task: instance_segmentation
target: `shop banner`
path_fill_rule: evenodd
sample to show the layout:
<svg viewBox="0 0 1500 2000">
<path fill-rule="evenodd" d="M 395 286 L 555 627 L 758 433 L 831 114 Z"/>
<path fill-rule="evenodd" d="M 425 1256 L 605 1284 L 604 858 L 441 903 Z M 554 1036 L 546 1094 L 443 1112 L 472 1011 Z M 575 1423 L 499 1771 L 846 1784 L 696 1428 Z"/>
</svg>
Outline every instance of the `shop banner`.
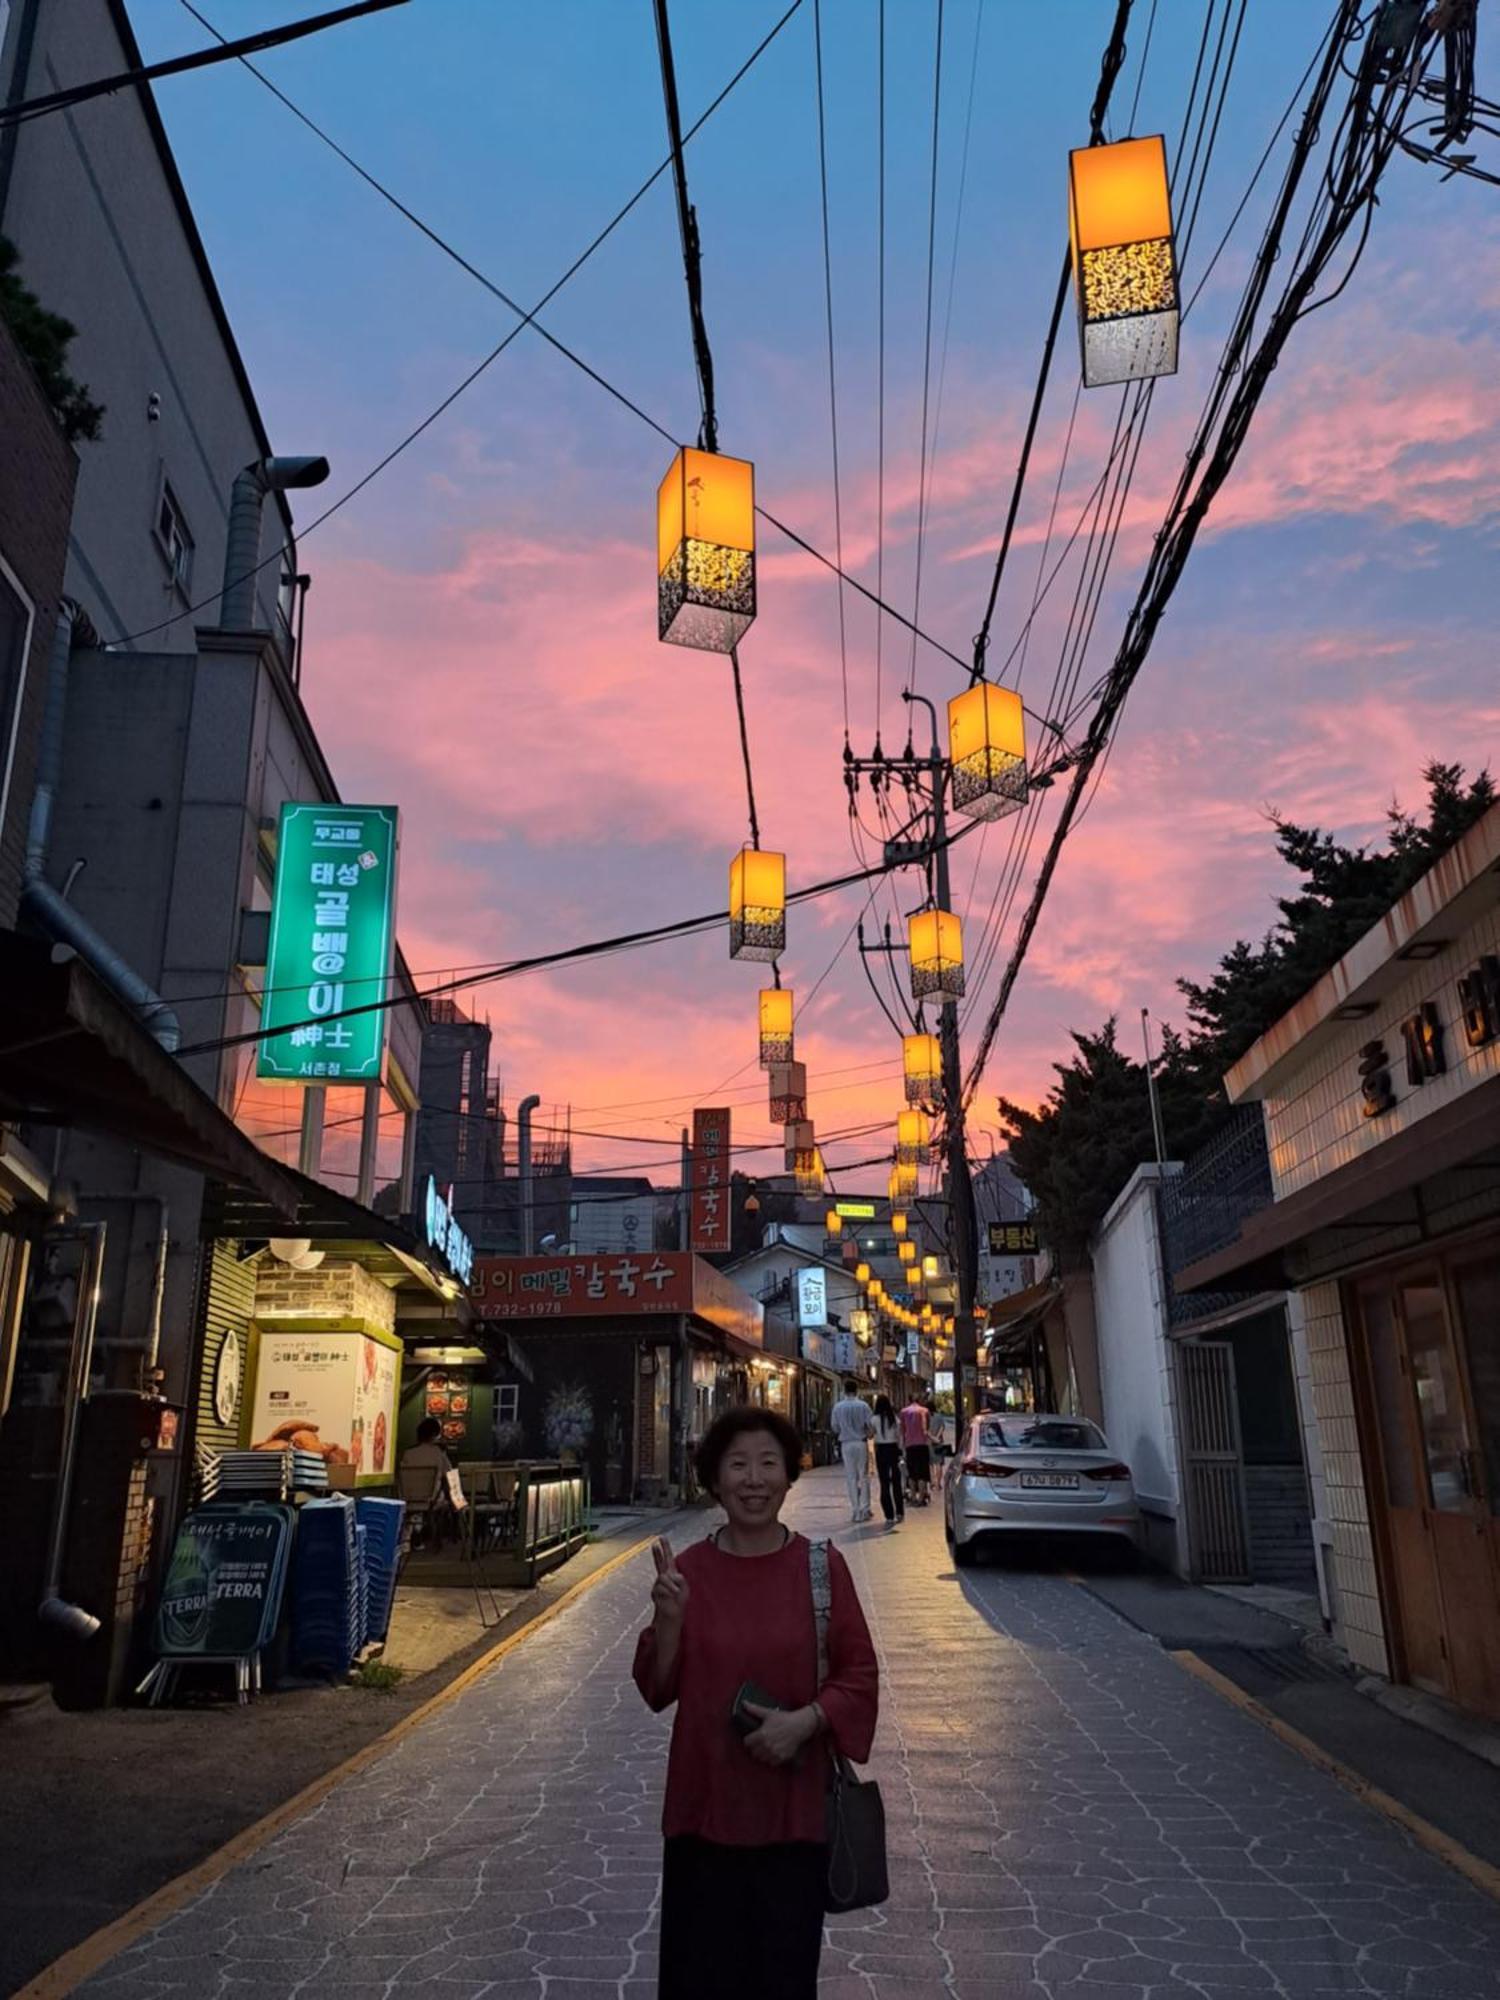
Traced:
<svg viewBox="0 0 1500 2000">
<path fill-rule="evenodd" d="M 693 1117 L 690 1248 L 695 1252 L 709 1254 L 727 1253 L 731 1246 L 730 1181 L 730 1108 L 696 1108 Z"/>
<path fill-rule="evenodd" d="M 179 1530 L 157 1614 L 155 1650 L 163 1658 L 203 1657 L 232 1659 L 252 1656 L 270 1642 L 279 1618 L 290 1533 L 291 1510 L 277 1507 L 217 1505 L 189 1515 Z"/>
<path fill-rule="evenodd" d="M 1034 1223 L 1005 1222 L 988 1224 L 989 1255 L 996 1258 L 1011 1255 L 1035 1255 L 1039 1253 L 1038 1234 Z"/>
<path fill-rule="evenodd" d="M 300 1449 L 320 1452 L 330 1466 L 351 1466 L 357 1479 L 371 1484 L 392 1479 L 395 1461 L 395 1420 L 400 1353 L 369 1334 L 332 1330 L 278 1329 L 273 1322 L 261 1325 L 257 1332 L 250 1434 L 252 1447 L 287 1442 Z"/>
<path fill-rule="evenodd" d="M 380 1081 L 388 1011 L 344 1013 L 387 998 L 393 960 L 398 818 L 396 807 L 337 806 L 289 802 L 282 805 L 261 1026 L 268 1031 L 258 1048 L 257 1073 L 260 1077 L 311 1083 Z"/>
<path fill-rule="evenodd" d="M 573 1318 L 617 1318 L 657 1314 L 682 1314 L 710 1324 L 725 1334 L 757 1348 L 763 1345 L 764 1307 L 730 1278 L 687 1251 L 643 1252 L 562 1257 L 476 1257 L 470 1297 L 477 1318 L 504 1321 Z"/>
</svg>

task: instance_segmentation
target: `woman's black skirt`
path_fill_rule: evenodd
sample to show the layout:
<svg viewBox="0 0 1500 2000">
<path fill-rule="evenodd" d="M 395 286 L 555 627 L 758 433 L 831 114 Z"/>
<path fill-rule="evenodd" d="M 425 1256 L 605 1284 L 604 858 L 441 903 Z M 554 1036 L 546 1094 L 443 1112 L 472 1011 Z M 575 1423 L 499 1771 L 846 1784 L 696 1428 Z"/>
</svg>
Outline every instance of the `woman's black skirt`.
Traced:
<svg viewBox="0 0 1500 2000">
<path fill-rule="evenodd" d="M 738 1848 L 681 1835 L 665 1841 L 658 2000 L 816 2000 L 827 1874 L 827 1847 L 805 1842 Z"/>
</svg>

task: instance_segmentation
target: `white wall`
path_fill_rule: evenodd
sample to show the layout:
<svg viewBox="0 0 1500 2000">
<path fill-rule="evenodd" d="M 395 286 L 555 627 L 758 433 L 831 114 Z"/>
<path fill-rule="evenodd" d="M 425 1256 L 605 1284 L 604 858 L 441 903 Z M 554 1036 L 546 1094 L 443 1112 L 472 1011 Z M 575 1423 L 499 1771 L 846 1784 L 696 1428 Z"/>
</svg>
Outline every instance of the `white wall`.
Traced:
<svg viewBox="0 0 1500 2000">
<path fill-rule="evenodd" d="M 1321 1449 L 1323 1496 L 1318 1505 L 1327 1522 L 1328 1546 L 1321 1550 L 1328 1583 L 1334 1634 L 1356 1664 L 1384 1676 L 1390 1671 L 1356 1418 L 1347 1340 L 1337 1284 L 1329 1282 L 1306 1287 L 1301 1294 L 1311 1391 Z"/>
<path fill-rule="evenodd" d="M 1101 1224 L 1092 1247 L 1094 1300 L 1105 1431 L 1110 1443 L 1131 1468 L 1146 1522 L 1148 1551 L 1182 1575 L 1187 1569 L 1176 1424 L 1175 1378 L 1166 1326 L 1166 1292 L 1155 1213 L 1155 1193 L 1161 1169 L 1151 1164 L 1138 1169 Z"/>
</svg>

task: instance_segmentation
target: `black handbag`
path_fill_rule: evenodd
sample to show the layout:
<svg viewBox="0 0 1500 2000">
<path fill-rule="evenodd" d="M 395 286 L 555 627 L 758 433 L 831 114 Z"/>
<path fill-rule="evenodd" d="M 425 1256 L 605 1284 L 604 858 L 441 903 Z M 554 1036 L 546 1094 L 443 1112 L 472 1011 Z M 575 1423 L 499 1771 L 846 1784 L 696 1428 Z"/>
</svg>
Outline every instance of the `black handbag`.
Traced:
<svg viewBox="0 0 1500 2000">
<path fill-rule="evenodd" d="M 828 1861 L 824 1906 L 827 1913 L 855 1910 L 884 1902 L 889 1896 L 885 1814 L 878 1783 L 857 1778 L 850 1763 L 830 1744 L 830 1771 L 827 1801 Z M 819 1688 L 828 1676 L 827 1631 L 832 1602 L 827 1542 L 811 1541 L 809 1558 L 817 1647 Z"/>
</svg>

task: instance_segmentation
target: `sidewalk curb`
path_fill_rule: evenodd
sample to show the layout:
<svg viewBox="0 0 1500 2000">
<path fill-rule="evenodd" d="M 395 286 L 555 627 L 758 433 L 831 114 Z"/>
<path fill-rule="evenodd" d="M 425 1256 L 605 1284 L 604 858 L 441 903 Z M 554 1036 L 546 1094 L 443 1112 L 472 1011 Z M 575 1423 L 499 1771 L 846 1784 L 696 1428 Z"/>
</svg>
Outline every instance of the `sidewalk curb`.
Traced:
<svg viewBox="0 0 1500 2000">
<path fill-rule="evenodd" d="M 117 1956 L 318 1805 L 338 1785 L 380 1759 L 428 1718 L 452 1703 L 512 1649 L 650 1546 L 654 1533 L 619 1551 L 549 1604 L 538 1605 L 534 1612 L 449 1682 L 386 1730 L 236 1835 L 203 1860 L 64 1953 L 11 1996 L 11 2000 L 62 2000 Z M 658 1533 L 670 1527 L 676 1513 L 665 1518 Z"/>
<path fill-rule="evenodd" d="M 1500 1868 L 1480 1857 L 1312 1741 L 1190 1650 L 1169 1650 L 1168 1658 L 1248 1716 L 1313 1765 L 1330 1775 L 1366 1805 L 1401 1828 L 1416 1843 L 1468 1879 L 1479 1890 L 1500 1902 Z"/>
</svg>

